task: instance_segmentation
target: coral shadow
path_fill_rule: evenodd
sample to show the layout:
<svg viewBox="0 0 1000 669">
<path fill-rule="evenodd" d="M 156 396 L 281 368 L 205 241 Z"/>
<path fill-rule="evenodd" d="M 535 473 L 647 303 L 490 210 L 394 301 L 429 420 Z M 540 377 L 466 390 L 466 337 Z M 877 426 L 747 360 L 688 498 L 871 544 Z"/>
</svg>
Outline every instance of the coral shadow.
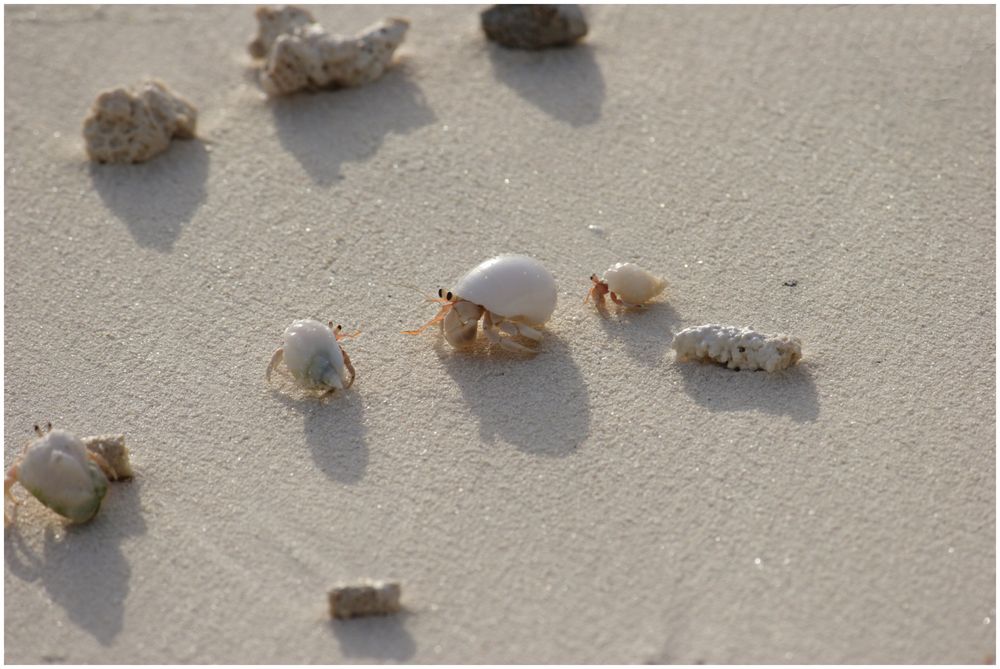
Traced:
<svg viewBox="0 0 1000 669">
<path fill-rule="evenodd" d="M 304 92 L 269 100 L 268 105 L 273 115 L 280 144 L 293 155 L 317 185 L 327 186 L 342 178 L 341 167 L 344 162 L 361 162 L 374 155 L 389 133 L 405 134 L 435 121 L 436 116 L 426 103 L 421 90 L 411 79 L 406 64 L 398 64 L 377 81 L 355 88 L 345 88 L 332 91 Z"/>
<path fill-rule="evenodd" d="M 511 88 L 523 98 L 554 118 L 575 127 L 593 124 L 600 119 L 605 93 L 604 80 L 594 55 L 596 49 L 586 44 L 533 51 L 510 49 L 491 43 L 487 46 L 495 77 Z"/>
<path fill-rule="evenodd" d="M 772 373 L 761 371 L 736 371 L 717 364 L 694 362 L 677 363 L 684 383 L 685 391 L 700 405 L 712 411 L 756 411 L 776 415 L 787 415 L 797 422 L 813 422 L 819 417 L 818 395 L 812 373 L 807 365 L 800 364 L 792 368 Z"/>
<path fill-rule="evenodd" d="M 661 364 L 666 351 L 672 340 L 672 332 L 680 323 L 680 319 L 672 306 L 665 302 L 654 302 L 641 308 L 632 308 L 624 309 L 613 306 L 600 306 L 595 309 L 599 315 L 600 323 L 607 336 L 620 340 L 624 343 L 626 351 L 632 358 L 651 366 Z"/>
<path fill-rule="evenodd" d="M 209 170 L 209 151 L 201 140 L 175 140 L 165 153 L 143 163 L 127 165 L 91 163 L 89 167 L 91 179 L 105 206 L 123 221 L 138 244 L 162 252 L 170 252 L 184 225 L 189 222 L 206 197 L 206 182 Z"/>
<path fill-rule="evenodd" d="M 339 391 L 329 396 L 322 397 L 302 394 L 293 395 L 276 389 L 270 391 L 274 397 L 303 416 L 305 437 L 314 462 L 327 477 L 348 484 L 357 482 L 363 478 L 368 464 L 369 454 L 365 438 L 363 397 L 353 387 L 344 392 Z"/>
<path fill-rule="evenodd" d="M 146 533 L 146 524 L 142 517 L 140 498 L 141 483 L 137 480 L 113 483 L 97 517 L 83 525 L 67 524 L 61 539 L 57 539 L 51 526 L 46 528 L 41 556 L 31 554 L 16 524 L 8 529 L 5 536 L 5 560 L 10 572 L 25 581 L 41 580 L 53 603 L 63 608 L 72 622 L 91 635 L 103 646 L 109 646 L 123 629 L 124 605 L 130 589 L 131 568 L 121 549 L 121 543 L 129 537 Z"/>
<path fill-rule="evenodd" d="M 590 427 L 589 397 L 584 379 L 565 342 L 551 332 L 547 332 L 539 346 L 540 352 L 535 356 L 513 353 L 480 344 L 470 350 L 453 350 L 438 341 L 437 351 L 445 369 L 457 384 L 466 403 L 479 420 L 480 437 L 486 442 L 495 442 L 498 438 L 510 442 L 523 451 L 538 455 L 563 457 L 572 454 L 588 436 Z"/>
<path fill-rule="evenodd" d="M 411 614 L 403 612 L 392 615 L 342 620 L 331 619 L 328 623 L 331 633 L 338 639 L 343 657 L 347 659 L 358 658 L 400 662 L 410 659 L 416 651 L 415 641 L 405 627 L 406 620 Z"/>
</svg>

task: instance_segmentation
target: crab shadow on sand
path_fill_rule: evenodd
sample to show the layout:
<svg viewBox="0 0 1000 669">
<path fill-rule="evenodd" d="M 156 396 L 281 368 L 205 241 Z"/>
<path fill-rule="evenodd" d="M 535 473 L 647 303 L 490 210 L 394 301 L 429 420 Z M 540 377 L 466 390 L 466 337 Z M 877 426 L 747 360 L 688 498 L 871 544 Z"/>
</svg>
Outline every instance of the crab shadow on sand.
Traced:
<svg viewBox="0 0 1000 669">
<path fill-rule="evenodd" d="M 755 411 L 775 415 L 787 415 L 797 423 L 814 422 L 819 416 L 818 394 L 809 365 L 801 363 L 788 369 L 771 373 L 763 371 L 736 371 L 717 364 L 694 362 L 684 362 L 677 365 L 684 383 L 685 391 L 696 403 L 713 411 Z"/>
<path fill-rule="evenodd" d="M 132 236 L 140 246 L 162 252 L 170 252 L 182 229 L 192 218 L 206 197 L 206 182 L 209 171 L 209 151 L 200 139 L 173 141 L 166 152 L 144 163 L 126 165 L 90 163 L 89 169 L 92 182 L 105 206 L 124 223 Z"/>
<path fill-rule="evenodd" d="M 342 620 L 332 619 L 327 623 L 331 632 L 339 641 L 342 655 L 346 659 L 371 659 L 385 661 L 402 662 L 412 657 L 416 650 L 415 641 L 405 627 L 407 618 L 412 615 L 404 611 L 393 615 Z"/>
<path fill-rule="evenodd" d="M 530 51 L 510 49 L 489 42 L 486 47 L 496 78 L 508 86 L 524 99 L 555 119 L 575 127 L 590 125 L 600 120 L 605 93 L 604 80 L 595 56 L 595 48 L 587 44 Z"/>
<path fill-rule="evenodd" d="M 273 116 L 279 140 L 283 147 L 292 154 L 316 184 L 327 187 L 341 178 L 341 165 L 346 162 L 361 162 L 375 154 L 387 135 L 391 133 L 404 134 L 434 122 L 437 117 L 426 103 L 422 92 L 411 78 L 412 67 L 404 61 L 396 65 L 378 80 L 360 87 L 299 93 L 269 100 L 267 104 Z"/>
<path fill-rule="evenodd" d="M 628 354 L 635 359 L 649 366 L 661 364 L 672 340 L 671 332 L 677 328 L 681 321 L 673 307 L 665 302 L 655 302 L 643 307 L 623 309 L 612 305 L 599 306 L 595 308 L 602 328 L 609 338 L 622 341 Z"/>
<path fill-rule="evenodd" d="M 40 581 L 54 604 L 64 609 L 70 621 L 91 635 L 103 646 L 109 646 L 123 629 L 124 604 L 129 592 L 131 569 L 121 549 L 122 541 L 147 531 L 140 504 L 141 481 L 134 480 L 111 484 L 100 513 L 91 521 L 84 524 L 66 524 L 60 533 L 54 527 L 56 520 L 43 530 L 40 555 L 31 549 L 17 522 L 5 531 L 5 561 L 10 573 L 27 582 Z M 73 658 L 67 657 L 59 660 L 72 662 Z"/>
<path fill-rule="evenodd" d="M 282 379 L 282 387 L 271 388 L 271 395 L 281 403 L 303 416 L 305 437 L 315 464 L 330 478 L 345 483 L 354 483 L 362 479 L 367 468 L 369 457 L 365 436 L 363 397 L 354 386 L 345 392 L 338 391 L 330 395 L 307 394 L 295 387 L 290 377 Z"/>
<path fill-rule="evenodd" d="M 480 438 L 485 442 L 506 441 L 529 453 L 547 456 L 566 456 L 575 452 L 589 434 L 590 420 L 589 397 L 584 379 L 565 342 L 551 332 L 546 332 L 537 355 L 532 356 L 488 346 L 480 339 L 472 349 L 456 351 L 438 339 L 436 350 L 446 371 L 458 385 L 464 401 L 478 418 Z"/>
</svg>

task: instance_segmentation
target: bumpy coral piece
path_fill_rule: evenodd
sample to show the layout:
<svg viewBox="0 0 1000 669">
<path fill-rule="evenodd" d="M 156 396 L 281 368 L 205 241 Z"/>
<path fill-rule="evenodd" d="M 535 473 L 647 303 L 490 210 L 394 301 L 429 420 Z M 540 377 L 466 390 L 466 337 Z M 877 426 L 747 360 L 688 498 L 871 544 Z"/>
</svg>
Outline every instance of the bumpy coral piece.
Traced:
<svg viewBox="0 0 1000 669">
<path fill-rule="evenodd" d="M 269 7 L 263 6 L 256 9 L 255 16 L 258 22 L 258 35 L 248 44 L 248 52 L 255 58 L 266 58 L 277 38 L 284 34 L 296 34 L 303 31 L 313 25 L 318 25 L 315 19 L 307 10 L 292 6 Z"/>
<path fill-rule="evenodd" d="M 83 132 L 89 157 L 95 161 L 103 163 L 133 163 L 145 161 L 166 150 L 172 137 L 186 139 L 195 137 L 197 112 L 193 105 L 158 81 L 146 81 L 138 90 L 122 87 L 101 93 L 94 102 L 90 115 L 85 119 Z"/>
<path fill-rule="evenodd" d="M 82 438 L 83 443 L 88 451 L 97 455 L 110 467 L 110 471 L 104 471 L 112 481 L 117 481 L 132 478 L 133 472 L 130 465 L 129 452 L 125 444 L 125 435 L 104 435 Z"/>
<path fill-rule="evenodd" d="M 329 34 L 306 11 L 293 7 L 262 8 L 257 9 L 258 35 L 247 48 L 253 56 L 267 58 L 260 76 L 261 85 L 268 94 L 274 96 L 288 94 L 305 89 L 358 86 L 373 81 L 382 75 L 391 62 L 394 52 L 402 42 L 409 25 L 405 19 L 391 18 L 383 20 L 350 37 Z"/>
<path fill-rule="evenodd" d="M 748 328 L 708 324 L 683 330 L 674 335 L 672 345 L 678 361 L 697 360 L 715 362 L 736 370 L 756 370 L 761 369 L 771 372 L 794 365 L 801 357 L 801 341 L 797 338 L 782 334 L 769 335 L 758 333 Z"/>
<path fill-rule="evenodd" d="M 330 615 L 336 618 L 348 618 L 371 615 L 385 615 L 398 612 L 401 608 L 399 600 L 401 592 L 400 584 L 395 582 L 365 581 L 356 585 L 338 585 L 329 592 Z"/>
<path fill-rule="evenodd" d="M 587 34 L 588 28 L 582 11 L 578 5 L 496 5 L 481 13 L 481 22 L 483 30 L 488 38 L 506 47 L 524 49 L 535 49 L 572 44 Z"/>
</svg>

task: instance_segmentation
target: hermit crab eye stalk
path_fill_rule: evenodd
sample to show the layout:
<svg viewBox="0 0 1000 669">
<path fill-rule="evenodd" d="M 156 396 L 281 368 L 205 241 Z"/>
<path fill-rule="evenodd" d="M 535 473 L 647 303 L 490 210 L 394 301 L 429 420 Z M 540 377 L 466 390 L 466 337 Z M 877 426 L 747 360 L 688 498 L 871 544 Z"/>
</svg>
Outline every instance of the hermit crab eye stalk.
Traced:
<svg viewBox="0 0 1000 669">
<path fill-rule="evenodd" d="M 451 301 L 453 296 L 452 292 L 450 291 L 446 294 L 445 298 L 449 301 Z"/>
<path fill-rule="evenodd" d="M 444 293 L 442 288 L 439 288 L 438 290 L 438 294 L 439 298 L 443 298 L 444 297 Z"/>
</svg>

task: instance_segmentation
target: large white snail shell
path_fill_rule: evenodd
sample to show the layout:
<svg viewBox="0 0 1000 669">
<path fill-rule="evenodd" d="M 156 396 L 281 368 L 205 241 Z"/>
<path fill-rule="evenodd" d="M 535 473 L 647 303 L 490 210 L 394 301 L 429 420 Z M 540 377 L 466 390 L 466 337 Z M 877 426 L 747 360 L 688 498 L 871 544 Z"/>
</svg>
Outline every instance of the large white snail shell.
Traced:
<svg viewBox="0 0 1000 669">
<path fill-rule="evenodd" d="M 557 291 L 554 277 L 538 260 L 522 255 L 502 255 L 480 263 L 457 282 L 452 290 L 453 295 L 483 307 L 497 316 L 534 325 L 544 324 L 551 316 L 555 308 L 557 297 Z"/>
</svg>

